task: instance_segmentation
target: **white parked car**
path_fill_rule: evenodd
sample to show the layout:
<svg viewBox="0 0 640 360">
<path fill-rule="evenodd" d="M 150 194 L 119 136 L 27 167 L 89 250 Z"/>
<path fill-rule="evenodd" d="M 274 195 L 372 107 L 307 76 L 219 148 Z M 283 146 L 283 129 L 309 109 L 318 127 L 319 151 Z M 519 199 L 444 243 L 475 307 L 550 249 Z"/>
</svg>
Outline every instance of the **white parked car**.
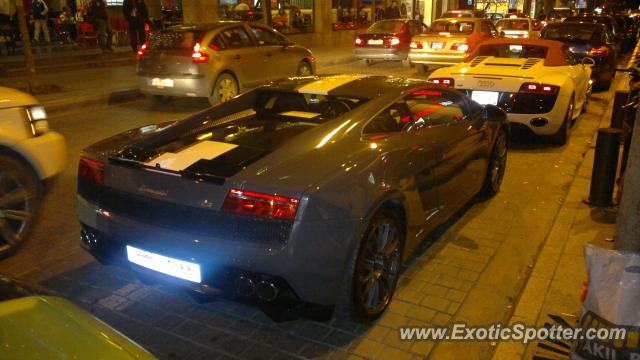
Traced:
<svg viewBox="0 0 640 360">
<path fill-rule="evenodd" d="M 540 30 L 535 20 L 530 18 L 508 17 L 509 18 L 504 18 L 498 21 L 495 25 L 498 31 L 504 34 L 504 37 L 511 38 L 526 38 L 535 39 L 540 37 Z"/>
<path fill-rule="evenodd" d="M 0 87 L 0 259 L 9 256 L 24 242 L 33 228 L 43 192 L 43 180 L 50 178 L 62 171 L 66 161 L 66 146 L 63 137 L 56 132 L 49 130 L 46 113 L 44 109 L 33 96 L 14 89 Z"/>
<path fill-rule="evenodd" d="M 558 144 L 564 144 L 568 140 L 572 123 L 585 108 L 591 93 L 592 86 L 590 78 L 593 59 L 585 58 L 579 63 L 565 44 L 560 41 L 523 39 L 496 39 L 484 42 L 477 47 L 463 63 L 439 69 L 430 74 L 429 80 L 435 83 L 449 86 L 467 93 L 477 103 L 497 105 L 507 112 L 511 127 L 526 127 L 538 135 L 553 136 L 553 141 Z"/>
</svg>

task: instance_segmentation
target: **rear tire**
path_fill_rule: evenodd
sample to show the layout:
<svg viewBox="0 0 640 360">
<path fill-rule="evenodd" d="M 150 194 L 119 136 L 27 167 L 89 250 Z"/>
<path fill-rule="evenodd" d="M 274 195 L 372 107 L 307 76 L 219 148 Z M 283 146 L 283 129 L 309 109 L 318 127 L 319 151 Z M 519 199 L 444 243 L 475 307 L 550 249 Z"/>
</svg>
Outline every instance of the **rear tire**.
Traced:
<svg viewBox="0 0 640 360">
<path fill-rule="evenodd" d="M 387 308 L 395 291 L 399 275 L 404 244 L 404 231 L 397 215 L 389 209 L 382 208 L 374 214 L 360 242 L 352 253 L 346 270 L 345 279 L 334 312 L 334 317 L 365 323 L 368 323 L 378 318 Z"/>
<path fill-rule="evenodd" d="M 573 120 L 573 115 L 574 97 L 572 96 L 569 103 L 565 118 L 561 127 L 558 131 L 552 138 L 552 142 L 557 145 L 561 146 L 567 143 L 569 139 L 570 134 L 570 130 Z"/>
<path fill-rule="evenodd" d="M 0 260 L 15 253 L 20 246 L 25 242 L 33 230 L 39 209 L 43 192 L 43 187 L 37 175 L 27 164 L 10 156 L 0 155 Z"/>
<path fill-rule="evenodd" d="M 508 151 L 508 139 L 507 132 L 502 129 L 499 129 L 496 139 L 492 148 L 487 171 L 482 189 L 480 194 L 483 199 L 488 199 L 494 196 L 499 192 L 506 168 Z"/>
<path fill-rule="evenodd" d="M 236 80 L 231 74 L 227 73 L 223 73 L 218 76 L 213 89 L 212 94 L 209 98 L 210 105 L 214 105 L 225 102 L 231 99 L 236 96 L 239 92 L 239 88 L 238 84 Z"/>
</svg>

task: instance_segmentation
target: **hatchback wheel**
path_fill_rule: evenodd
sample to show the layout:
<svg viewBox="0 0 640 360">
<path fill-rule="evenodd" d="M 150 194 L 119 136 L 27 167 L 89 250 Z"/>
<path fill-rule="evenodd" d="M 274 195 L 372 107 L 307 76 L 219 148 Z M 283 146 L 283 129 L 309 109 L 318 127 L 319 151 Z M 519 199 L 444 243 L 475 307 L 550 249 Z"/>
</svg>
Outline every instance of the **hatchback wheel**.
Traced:
<svg viewBox="0 0 640 360">
<path fill-rule="evenodd" d="M 298 76 L 308 76 L 313 75 L 312 72 L 310 65 L 305 61 L 301 62 L 297 69 L 296 74 Z"/>
<path fill-rule="evenodd" d="M 236 96 L 239 92 L 239 87 L 237 82 L 233 76 L 227 73 L 222 73 L 224 74 L 219 75 L 214 86 L 212 96 L 209 97 L 209 101 L 211 105 L 216 105 L 216 104 L 225 102 L 231 99 Z"/>
<path fill-rule="evenodd" d="M 381 315 L 390 303 L 396 287 L 399 276 L 404 238 L 404 233 L 398 218 L 391 210 L 381 209 L 372 218 L 358 248 L 354 253 L 350 264 L 348 281 L 343 288 L 343 292 L 336 306 L 336 316 L 350 318 L 366 323 L 374 320 Z"/>
<path fill-rule="evenodd" d="M 0 259 L 12 255 L 22 244 L 27 238 L 33 229 L 41 198 L 42 191 L 40 182 L 33 170 L 22 162 L 8 156 L 0 155 Z"/>
</svg>

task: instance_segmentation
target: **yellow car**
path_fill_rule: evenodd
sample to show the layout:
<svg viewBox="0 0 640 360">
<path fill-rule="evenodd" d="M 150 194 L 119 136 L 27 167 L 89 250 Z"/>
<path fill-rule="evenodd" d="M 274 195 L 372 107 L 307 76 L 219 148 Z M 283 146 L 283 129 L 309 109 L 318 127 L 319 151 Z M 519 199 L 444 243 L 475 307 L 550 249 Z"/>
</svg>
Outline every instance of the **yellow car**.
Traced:
<svg viewBox="0 0 640 360">
<path fill-rule="evenodd" d="M 13 279 L 0 275 L 0 359 L 18 359 L 22 360 L 39 359 L 55 360 L 60 359 L 123 360 L 153 360 L 158 359 L 129 339 L 82 309 L 59 297 L 37 295 L 40 291 Z"/>
</svg>

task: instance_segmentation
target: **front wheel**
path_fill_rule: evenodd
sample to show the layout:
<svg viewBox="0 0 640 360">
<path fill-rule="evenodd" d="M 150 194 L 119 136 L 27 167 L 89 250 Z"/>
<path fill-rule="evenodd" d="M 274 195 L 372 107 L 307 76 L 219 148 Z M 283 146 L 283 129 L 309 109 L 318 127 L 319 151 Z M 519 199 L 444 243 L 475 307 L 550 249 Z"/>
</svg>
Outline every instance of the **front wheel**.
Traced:
<svg viewBox="0 0 640 360">
<path fill-rule="evenodd" d="M 501 129 L 498 133 L 492 149 L 489 160 L 488 169 L 485 178 L 483 188 L 481 191 L 481 196 L 487 199 L 494 196 L 499 192 L 506 168 L 508 148 L 507 145 L 508 140 L 507 137 L 507 133 Z"/>
<path fill-rule="evenodd" d="M 365 323 L 371 322 L 380 316 L 390 303 L 398 281 L 404 241 L 404 232 L 397 216 L 391 211 L 387 209 L 381 209 L 373 216 L 363 237 L 350 262 L 348 280 L 343 287 L 343 291 L 336 307 L 336 316 L 348 318 Z"/>
<path fill-rule="evenodd" d="M 22 245 L 32 231 L 40 205 L 42 193 L 42 186 L 37 176 L 31 168 L 17 159 L 0 154 L 0 259 L 10 256 Z"/>
<path fill-rule="evenodd" d="M 232 75 L 227 73 L 222 73 L 224 74 L 219 75 L 214 85 L 214 88 L 211 96 L 209 97 L 209 101 L 211 105 L 216 105 L 216 104 L 225 102 L 231 99 L 236 96 L 239 92 L 239 87 L 237 82 Z"/>
</svg>

